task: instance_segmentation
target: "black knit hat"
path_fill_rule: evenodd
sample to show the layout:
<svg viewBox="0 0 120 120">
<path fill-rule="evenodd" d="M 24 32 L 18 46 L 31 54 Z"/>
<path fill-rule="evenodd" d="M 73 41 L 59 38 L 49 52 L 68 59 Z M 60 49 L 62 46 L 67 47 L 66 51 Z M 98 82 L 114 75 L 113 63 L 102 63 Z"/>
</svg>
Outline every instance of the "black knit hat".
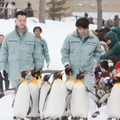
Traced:
<svg viewBox="0 0 120 120">
<path fill-rule="evenodd" d="M 113 55 L 109 57 L 108 60 L 110 60 L 114 63 L 114 67 L 118 61 L 118 59 L 116 55 Z"/>
<path fill-rule="evenodd" d="M 100 66 L 106 70 L 108 70 L 109 66 L 108 67 L 108 62 L 106 61 L 101 61 L 100 64 Z"/>
</svg>

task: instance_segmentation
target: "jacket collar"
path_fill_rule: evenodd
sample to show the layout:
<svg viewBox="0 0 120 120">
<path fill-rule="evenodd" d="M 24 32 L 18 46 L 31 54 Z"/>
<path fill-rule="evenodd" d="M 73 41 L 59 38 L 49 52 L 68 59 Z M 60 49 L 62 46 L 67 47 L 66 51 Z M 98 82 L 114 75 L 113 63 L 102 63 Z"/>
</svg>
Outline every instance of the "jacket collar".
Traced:
<svg viewBox="0 0 120 120">
<path fill-rule="evenodd" d="M 28 30 L 27 26 L 26 26 L 23 31 L 23 37 L 24 35 Z M 16 27 L 15 25 L 15 30 L 20 37 L 21 37 L 18 31 L 17 25 Z"/>
<path fill-rule="evenodd" d="M 94 36 L 95 35 L 91 32 L 93 31 L 88 30 L 86 35 L 85 38 L 88 37 L 89 38 Z M 77 37 L 81 37 L 80 33 L 79 35 L 77 28 L 73 33 L 73 36 Z"/>
</svg>

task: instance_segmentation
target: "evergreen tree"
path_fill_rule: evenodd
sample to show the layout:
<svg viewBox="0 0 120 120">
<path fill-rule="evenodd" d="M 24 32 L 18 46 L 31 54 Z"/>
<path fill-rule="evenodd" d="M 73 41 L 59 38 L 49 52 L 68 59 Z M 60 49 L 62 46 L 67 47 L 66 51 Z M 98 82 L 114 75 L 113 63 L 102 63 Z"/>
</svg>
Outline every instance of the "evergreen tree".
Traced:
<svg viewBox="0 0 120 120">
<path fill-rule="evenodd" d="M 65 10 L 69 9 L 69 7 L 65 7 L 65 4 L 67 0 L 51 0 L 51 1 L 47 3 L 48 10 L 47 11 L 49 15 L 49 16 L 52 20 L 56 20 L 54 19 L 57 18 L 61 19 L 61 15 L 63 14 Z"/>
</svg>

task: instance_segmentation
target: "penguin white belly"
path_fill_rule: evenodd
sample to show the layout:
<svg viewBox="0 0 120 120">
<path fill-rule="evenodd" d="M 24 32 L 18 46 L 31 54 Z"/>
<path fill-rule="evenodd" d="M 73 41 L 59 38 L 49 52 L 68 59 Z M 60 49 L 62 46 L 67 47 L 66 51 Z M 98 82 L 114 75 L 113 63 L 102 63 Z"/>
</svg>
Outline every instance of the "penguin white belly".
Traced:
<svg viewBox="0 0 120 120">
<path fill-rule="evenodd" d="M 61 80 L 55 80 L 53 84 L 48 98 L 47 101 L 45 109 L 45 115 L 46 119 L 48 117 L 52 118 L 56 119 L 54 118 L 59 118 L 63 116 L 65 110 L 66 104 L 67 90 L 67 89 L 63 81 Z"/>
<path fill-rule="evenodd" d="M 18 117 L 19 118 L 24 118 L 26 116 L 29 109 L 30 94 L 29 87 L 27 83 L 23 83 L 25 84 L 21 84 L 18 88 L 15 98 L 14 102 L 13 111 L 14 116 Z"/>
<path fill-rule="evenodd" d="M 87 118 L 89 109 L 89 102 L 87 94 L 85 88 L 84 84 L 78 83 L 79 84 L 75 84 L 73 87 L 71 99 L 70 105 L 71 107 L 71 113 L 73 117 L 80 117 Z"/>
<path fill-rule="evenodd" d="M 41 88 L 41 85 L 43 81 L 40 79 L 37 80 L 39 89 Z"/>
<path fill-rule="evenodd" d="M 107 107 L 107 113 L 108 117 L 113 118 L 120 118 L 120 83 L 119 85 L 117 84 L 116 83 L 112 89 L 110 96 L 108 100 Z"/>
<path fill-rule="evenodd" d="M 39 107 L 38 103 L 39 103 L 38 99 L 39 95 L 39 91 L 38 84 L 30 83 L 29 82 L 29 87 L 31 96 L 32 98 L 33 104 L 32 109 L 29 115 L 27 116 L 32 117 L 39 117 L 40 116 L 38 112 L 38 108 L 39 110 L 38 105 Z"/>
<path fill-rule="evenodd" d="M 68 81 L 65 83 L 67 88 L 70 90 L 72 90 L 74 83 L 74 81 Z"/>
<path fill-rule="evenodd" d="M 40 117 L 42 120 L 45 116 L 44 115 L 44 106 L 47 98 L 48 92 L 50 88 L 50 85 L 47 83 L 46 83 L 41 87 L 40 92 L 40 96 L 39 103 Z"/>
</svg>

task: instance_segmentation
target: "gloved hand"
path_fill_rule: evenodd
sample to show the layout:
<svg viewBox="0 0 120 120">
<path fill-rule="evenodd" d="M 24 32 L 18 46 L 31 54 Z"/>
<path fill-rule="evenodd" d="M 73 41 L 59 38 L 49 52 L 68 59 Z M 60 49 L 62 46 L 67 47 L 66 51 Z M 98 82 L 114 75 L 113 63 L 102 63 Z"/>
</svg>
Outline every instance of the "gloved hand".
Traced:
<svg viewBox="0 0 120 120">
<path fill-rule="evenodd" d="M 50 63 L 51 62 L 47 62 L 47 69 L 49 67 Z"/>
<path fill-rule="evenodd" d="M 0 72 L 3 79 L 6 80 L 8 79 L 8 75 L 6 71 L 4 70 L 3 70 Z"/>
<path fill-rule="evenodd" d="M 73 73 L 72 67 L 67 64 L 65 67 L 65 73 L 68 75 L 72 75 Z"/>
</svg>

